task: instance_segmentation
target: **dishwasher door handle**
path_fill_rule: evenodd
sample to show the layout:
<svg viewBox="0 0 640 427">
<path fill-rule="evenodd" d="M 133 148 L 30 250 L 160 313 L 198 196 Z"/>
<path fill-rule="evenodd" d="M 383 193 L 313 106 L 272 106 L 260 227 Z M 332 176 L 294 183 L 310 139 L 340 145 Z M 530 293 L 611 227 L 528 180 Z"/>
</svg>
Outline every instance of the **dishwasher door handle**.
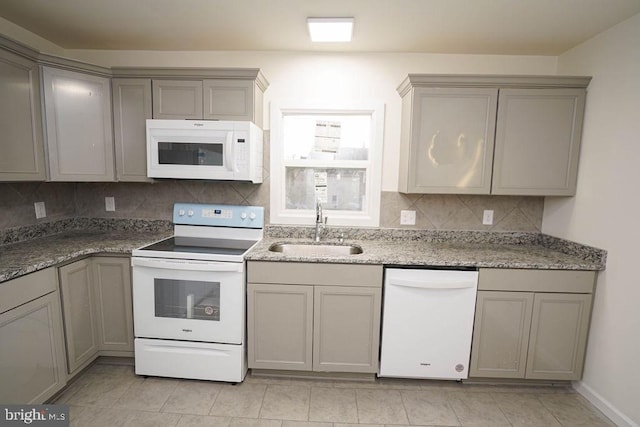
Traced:
<svg viewBox="0 0 640 427">
<path fill-rule="evenodd" d="M 405 287 L 423 289 L 463 289 L 476 288 L 476 283 L 467 281 L 441 281 L 435 282 L 419 281 L 396 279 L 388 279 L 388 285 L 393 286 Z"/>
</svg>

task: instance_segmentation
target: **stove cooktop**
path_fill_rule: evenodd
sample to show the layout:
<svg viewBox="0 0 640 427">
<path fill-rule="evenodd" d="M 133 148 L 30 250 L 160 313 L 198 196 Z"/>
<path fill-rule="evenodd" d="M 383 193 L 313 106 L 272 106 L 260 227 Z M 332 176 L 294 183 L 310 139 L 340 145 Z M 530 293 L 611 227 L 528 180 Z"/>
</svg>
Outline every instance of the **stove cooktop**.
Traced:
<svg viewBox="0 0 640 427">
<path fill-rule="evenodd" d="M 174 236 L 139 249 L 138 251 L 145 251 L 166 252 L 169 258 L 171 254 L 182 253 L 192 253 L 214 255 L 244 255 L 258 241 L 252 240 L 245 240 L 223 239 Z"/>
</svg>

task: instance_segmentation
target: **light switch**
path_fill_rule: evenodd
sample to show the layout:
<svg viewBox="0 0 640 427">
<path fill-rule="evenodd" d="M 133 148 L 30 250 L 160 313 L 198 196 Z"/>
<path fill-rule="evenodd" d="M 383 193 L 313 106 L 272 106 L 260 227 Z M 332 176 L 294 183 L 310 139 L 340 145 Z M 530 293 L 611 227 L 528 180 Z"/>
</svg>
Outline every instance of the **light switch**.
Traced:
<svg viewBox="0 0 640 427">
<path fill-rule="evenodd" d="M 414 210 L 401 210 L 400 223 L 402 225 L 415 225 L 416 221 L 416 211 Z"/>
<path fill-rule="evenodd" d="M 493 223 L 493 217 L 494 211 L 492 210 L 484 210 L 483 215 L 483 225 L 492 225 Z"/>
<path fill-rule="evenodd" d="M 108 211 L 115 211 L 115 201 L 114 197 L 105 197 L 105 210 Z"/>
<path fill-rule="evenodd" d="M 38 219 L 46 217 L 46 213 L 45 202 L 35 202 L 34 204 L 36 219 Z"/>
</svg>

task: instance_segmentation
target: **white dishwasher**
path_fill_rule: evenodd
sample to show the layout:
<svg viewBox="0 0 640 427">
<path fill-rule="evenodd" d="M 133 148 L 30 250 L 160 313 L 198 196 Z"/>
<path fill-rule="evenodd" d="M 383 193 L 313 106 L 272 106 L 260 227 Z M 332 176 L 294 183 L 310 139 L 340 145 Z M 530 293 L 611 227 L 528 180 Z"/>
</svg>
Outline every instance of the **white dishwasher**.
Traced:
<svg viewBox="0 0 640 427">
<path fill-rule="evenodd" d="M 382 327 L 381 358 L 379 377 L 392 377 L 442 379 L 468 379 L 468 369 L 476 299 L 478 276 L 478 271 L 385 268 L 383 323 Z"/>
</svg>

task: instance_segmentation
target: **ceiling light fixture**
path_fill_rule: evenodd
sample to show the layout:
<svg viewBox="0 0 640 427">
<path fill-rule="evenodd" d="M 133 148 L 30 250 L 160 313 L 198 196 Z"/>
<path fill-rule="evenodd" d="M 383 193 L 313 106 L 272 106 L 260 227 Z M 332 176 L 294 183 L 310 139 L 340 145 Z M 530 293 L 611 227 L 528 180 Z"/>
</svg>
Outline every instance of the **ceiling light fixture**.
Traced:
<svg viewBox="0 0 640 427">
<path fill-rule="evenodd" d="M 307 18 L 307 23 L 309 30 L 310 37 L 312 42 L 350 42 L 352 38 L 354 18 Z"/>
</svg>

